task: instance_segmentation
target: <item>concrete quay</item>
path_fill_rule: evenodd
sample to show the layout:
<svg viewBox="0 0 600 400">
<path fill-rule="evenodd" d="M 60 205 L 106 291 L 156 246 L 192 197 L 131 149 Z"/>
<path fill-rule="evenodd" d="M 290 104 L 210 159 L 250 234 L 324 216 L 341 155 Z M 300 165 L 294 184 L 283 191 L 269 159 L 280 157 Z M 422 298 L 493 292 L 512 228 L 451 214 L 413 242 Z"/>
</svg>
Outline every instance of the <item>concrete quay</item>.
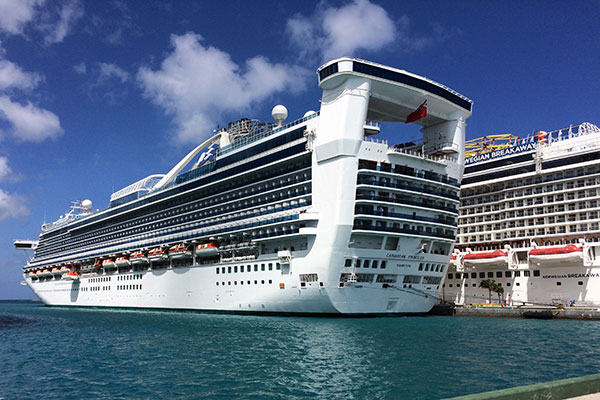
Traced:
<svg viewBox="0 0 600 400">
<path fill-rule="evenodd" d="M 553 307 L 549 306 L 543 307 L 532 307 L 528 306 L 522 307 L 502 307 L 498 305 L 494 306 L 487 305 L 483 306 L 478 305 L 449 307 L 445 305 L 434 306 L 431 313 L 435 315 L 464 316 L 515 318 L 550 319 L 590 320 L 600 320 L 600 309 L 596 308 L 570 307 Z"/>
</svg>

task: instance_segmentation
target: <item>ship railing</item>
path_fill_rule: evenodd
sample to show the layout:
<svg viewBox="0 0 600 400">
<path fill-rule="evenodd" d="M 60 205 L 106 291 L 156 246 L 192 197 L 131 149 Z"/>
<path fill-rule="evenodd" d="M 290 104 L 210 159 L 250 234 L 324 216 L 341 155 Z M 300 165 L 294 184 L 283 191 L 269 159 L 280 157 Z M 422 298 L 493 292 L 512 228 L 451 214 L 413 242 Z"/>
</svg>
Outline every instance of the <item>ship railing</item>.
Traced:
<svg viewBox="0 0 600 400">
<path fill-rule="evenodd" d="M 356 200 L 369 200 L 400 204 L 412 205 L 425 208 L 447 211 L 454 214 L 458 214 L 458 209 L 453 207 L 448 207 L 429 203 L 410 200 L 391 198 L 393 197 L 384 197 L 362 194 L 360 193 L 356 195 Z"/>
<path fill-rule="evenodd" d="M 237 139 L 230 145 L 224 147 L 217 150 L 215 159 L 216 158 L 248 144 L 277 133 L 289 128 L 303 123 L 320 115 L 320 110 L 305 117 L 293 121 L 280 127 L 276 127 L 275 129 L 269 129 L 271 125 L 264 127 L 259 128 L 256 132 L 248 136 L 243 136 Z"/>
<path fill-rule="evenodd" d="M 409 229 L 379 226 L 365 225 L 353 224 L 353 230 L 381 231 L 384 232 L 397 233 L 413 235 L 434 237 L 455 240 L 456 236 L 455 234 L 450 234 L 435 232 L 428 232 L 420 230 L 414 229 Z"/>
<path fill-rule="evenodd" d="M 460 183 L 455 179 L 445 176 L 433 176 L 420 172 L 410 172 L 392 168 L 388 168 L 379 166 L 380 165 L 375 166 L 364 164 L 359 163 L 358 169 L 369 170 L 384 172 L 392 173 L 424 179 L 428 180 L 442 183 L 456 187 L 460 189 Z"/>
<path fill-rule="evenodd" d="M 413 185 L 403 184 L 398 184 L 385 182 L 381 182 L 371 179 L 359 179 L 357 184 L 363 184 L 367 185 L 387 187 L 406 190 L 422 193 L 424 193 L 459 201 L 459 196 L 455 195 L 456 194 L 445 193 L 441 191 L 422 188 Z"/>
<path fill-rule="evenodd" d="M 457 223 L 455 220 L 451 219 L 436 218 L 420 216 L 415 216 L 410 214 L 394 213 L 380 211 L 364 210 L 359 210 L 355 212 L 355 215 L 369 215 L 387 217 L 395 218 L 412 220 L 417 221 L 429 222 L 456 227 Z"/>
</svg>

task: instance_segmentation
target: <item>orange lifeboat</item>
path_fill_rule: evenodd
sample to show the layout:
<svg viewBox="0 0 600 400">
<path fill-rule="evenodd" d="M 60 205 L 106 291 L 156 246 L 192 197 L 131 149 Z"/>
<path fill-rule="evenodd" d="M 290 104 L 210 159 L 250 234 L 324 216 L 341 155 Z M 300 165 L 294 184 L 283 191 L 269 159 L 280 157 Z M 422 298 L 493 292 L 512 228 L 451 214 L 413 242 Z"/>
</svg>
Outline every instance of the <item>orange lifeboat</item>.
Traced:
<svg viewBox="0 0 600 400">
<path fill-rule="evenodd" d="M 168 255 L 164 253 L 164 251 L 159 247 L 153 249 L 148 252 L 148 259 L 153 262 L 162 261 L 168 258 Z"/>
<path fill-rule="evenodd" d="M 465 267 L 506 267 L 508 263 L 508 252 L 501 250 L 494 250 L 496 251 L 480 252 L 474 252 L 465 254 L 463 258 L 463 263 Z"/>
<path fill-rule="evenodd" d="M 192 254 L 191 253 L 191 252 L 185 244 L 182 243 L 177 245 L 173 246 L 169 249 L 169 257 L 173 259 L 179 259 L 190 258 Z"/>
<path fill-rule="evenodd" d="M 102 267 L 105 269 L 112 269 L 116 268 L 116 265 L 114 259 L 110 258 L 102 261 Z"/>
<path fill-rule="evenodd" d="M 66 273 L 70 271 L 70 268 L 67 266 L 63 266 L 63 268 L 62 266 L 60 270 L 61 274 L 62 274 Z"/>
<path fill-rule="evenodd" d="M 62 275 L 62 278 L 66 280 L 71 280 L 75 281 L 79 280 L 79 275 L 77 272 L 73 271 L 70 271 Z"/>
<path fill-rule="evenodd" d="M 199 257 L 212 257 L 218 255 L 219 253 L 218 246 L 219 248 L 219 243 L 215 241 L 213 241 L 206 243 L 197 245 L 196 250 L 196 255 Z"/>
<path fill-rule="evenodd" d="M 130 255 L 129 260 L 132 265 L 146 264 L 148 263 L 148 259 L 142 251 L 137 251 Z"/>
<path fill-rule="evenodd" d="M 575 263 L 581 263 L 583 259 L 583 248 L 576 245 L 566 245 L 564 246 L 537 248 L 531 249 L 529 252 L 529 258 L 530 262 L 540 265 L 542 264 L 547 266 L 554 264 Z"/>
<path fill-rule="evenodd" d="M 126 256 L 121 256 L 116 258 L 115 263 L 117 267 L 127 267 L 131 265 L 130 260 L 129 262 L 129 257 L 125 255 Z"/>
<path fill-rule="evenodd" d="M 54 275 L 60 275 L 62 274 L 59 268 L 58 267 L 54 267 L 51 272 Z"/>
<path fill-rule="evenodd" d="M 37 279 L 38 276 L 37 276 L 35 272 L 31 271 L 28 273 L 28 277 L 32 279 Z"/>
</svg>

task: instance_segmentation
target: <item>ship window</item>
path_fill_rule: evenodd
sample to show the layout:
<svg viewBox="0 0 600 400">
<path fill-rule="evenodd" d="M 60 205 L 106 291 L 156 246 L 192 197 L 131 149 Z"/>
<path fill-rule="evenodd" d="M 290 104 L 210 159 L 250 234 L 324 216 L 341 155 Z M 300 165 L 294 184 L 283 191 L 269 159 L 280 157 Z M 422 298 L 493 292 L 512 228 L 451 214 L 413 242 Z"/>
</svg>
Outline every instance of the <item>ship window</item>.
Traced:
<svg viewBox="0 0 600 400">
<path fill-rule="evenodd" d="M 261 284 L 264 284 L 266 282 L 263 280 L 261 280 Z"/>
<path fill-rule="evenodd" d="M 558 286 L 561 286 L 563 284 L 560 282 L 556 282 L 557 287 Z"/>
<path fill-rule="evenodd" d="M 520 271 L 514 271 L 514 277 L 520 277 Z"/>
<path fill-rule="evenodd" d="M 369 268 L 369 260 L 364 260 L 363 264 L 363 268 Z"/>
<path fill-rule="evenodd" d="M 378 266 L 378 262 L 377 260 L 373 260 L 372 263 L 371 268 L 377 268 Z"/>
<path fill-rule="evenodd" d="M 451 273 L 448 274 L 448 279 L 453 279 L 453 274 Z"/>
<path fill-rule="evenodd" d="M 472 287 L 476 287 L 476 284 L 474 283 L 473 282 Z"/>
<path fill-rule="evenodd" d="M 231 267 L 227 267 L 227 272 L 230 273 L 231 273 Z"/>
<path fill-rule="evenodd" d="M 273 267 L 272 263 L 269 263 L 268 266 L 269 271 L 270 271 L 274 268 Z"/>
<path fill-rule="evenodd" d="M 578 285 L 583 285 L 583 281 L 578 281 Z"/>
<path fill-rule="evenodd" d="M 345 265 L 343 266 L 347 267 L 351 267 L 352 263 L 352 260 L 350 259 L 345 259 Z"/>
<path fill-rule="evenodd" d="M 254 271 L 257 272 L 258 270 L 258 266 L 256 263 L 254 266 Z"/>
<path fill-rule="evenodd" d="M 384 261 L 381 261 L 380 267 L 381 269 L 385 269 L 386 267 L 387 261 L 383 260 Z"/>
<path fill-rule="evenodd" d="M 246 268 L 247 272 L 251 272 L 251 265 L 247 265 L 247 270 Z"/>
<path fill-rule="evenodd" d="M 502 278 L 503 274 L 502 276 L 502 271 L 497 271 L 496 273 L 496 277 L 498 278 Z"/>
<path fill-rule="evenodd" d="M 254 280 L 254 284 L 257 284 L 259 282 L 256 280 Z"/>
<path fill-rule="evenodd" d="M 520 286 L 520 283 L 518 282 L 514 285 L 519 286 Z"/>
<path fill-rule="evenodd" d="M 508 286 L 511 286 L 511 283 L 509 282 L 505 284 Z"/>
<path fill-rule="evenodd" d="M 505 271 L 505 277 L 510 278 L 512 276 L 511 271 Z"/>
<path fill-rule="evenodd" d="M 480 272 L 479 274 L 479 278 L 485 278 L 485 272 Z"/>
<path fill-rule="evenodd" d="M 529 270 L 525 270 L 524 272 L 523 270 L 524 277 L 529 277 L 531 272 Z"/>
<path fill-rule="evenodd" d="M 272 284 L 272 280 L 267 281 L 270 283 L 268 284 Z"/>
<path fill-rule="evenodd" d="M 418 270 L 420 271 L 423 270 L 423 263 L 420 263 L 419 266 Z"/>
<path fill-rule="evenodd" d="M 225 272 L 225 267 L 222 267 L 221 269 L 221 273 L 224 274 Z"/>
<path fill-rule="evenodd" d="M 219 286 L 219 282 L 216 282 L 216 286 Z"/>
<path fill-rule="evenodd" d="M 473 272 L 471 274 L 471 278 L 473 278 L 473 279 L 477 278 L 477 273 Z"/>
<path fill-rule="evenodd" d="M 535 273 L 533 274 L 535 277 L 539 277 L 540 276 L 540 272 L 541 271 L 537 270 L 532 271 Z"/>
<path fill-rule="evenodd" d="M 453 285 L 451 284 L 447 285 L 450 287 L 453 287 Z"/>
<path fill-rule="evenodd" d="M 238 271 L 238 266 L 234 266 L 234 273 L 237 273 Z"/>
<path fill-rule="evenodd" d="M 276 263 L 276 270 L 280 270 L 281 268 L 280 263 Z"/>
</svg>

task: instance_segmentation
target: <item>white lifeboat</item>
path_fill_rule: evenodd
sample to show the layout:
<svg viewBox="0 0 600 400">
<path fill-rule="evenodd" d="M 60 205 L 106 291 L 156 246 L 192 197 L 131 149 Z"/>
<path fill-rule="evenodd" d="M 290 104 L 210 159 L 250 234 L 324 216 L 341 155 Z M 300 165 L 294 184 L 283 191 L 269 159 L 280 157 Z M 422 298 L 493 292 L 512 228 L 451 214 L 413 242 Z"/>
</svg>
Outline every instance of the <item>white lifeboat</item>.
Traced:
<svg viewBox="0 0 600 400">
<path fill-rule="evenodd" d="M 218 246 L 219 248 L 219 243 L 215 241 L 213 241 L 203 244 L 199 244 L 196 248 L 196 255 L 199 257 L 212 257 L 218 255 L 219 253 Z"/>
<path fill-rule="evenodd" d="M 132 265 L 148 264 L 148 259 L 142 251 L 137 251 L 130 255 L 129 260 Z"/>
<path fill-rule="evenodd" d="M 191 252 L 185 244 L 182 243 L 177 245 L 173 246 L 169 249 L 169 257 L 173 259 L 180 259 L 189 258 L 192 256 Z"/>
<path fill-rule="evenodd" d="M 480 252 L 473 252 L 465 254 L 463 258 L 463 263 L 465 267 L 506 267 L 508 264 L 508 252 L 501 250 L 494 250 L 496 251 Z"/>
<path fill-rule="evenodd" d="M 61 275 L 62 275 L 62 274 L 59 268 L 58 267 L 54 267 L 51 272 L 52 274 L 53 275 L 57 275 L 55 276 Z"/>
<path fill-rule="evenodd" d="M 166 260 L 169 256 L 159 247 L 153 249 L 148 252 L 148 260 L 154 262 Z"/>
<path fill-rule="evenodd" d="M 38 277 L 35 272 L 31 271 L 28 273 L 28 277 L 32 279 L 37 279 Z"/>
<path fill-rule="evenodd" d="M 75 281 L 79 280 L 79 275 L 77 272 L 73 271 L 70 271 L 62 275 L 62 278 L 66 280 L 71 280 Z"/>
<path fill-rule="evenodd" d="M 128 256 L 121 256 L 116 258 L 115 263 L 117 267 L 127 267 L 131 265 L 131 263 Z"/>
<path fill-rule="evenodd" d="M 583 248 L 576 245 L 566 245 L 564 246 L 537 248 L 531 249 L 529 252 L 529 260 L 533 263 L 540 265 L 543 264 L 546 266 L 554 264 L 575 263 L 581 263 L 583 259 Z"/>
<path fill-rule="evenodd" d="M 65 273 L 70 272 L 70 268 L 68 266 L 65 266 L 61 267 L 60 271 L 61 275 Z"/>
<path fill-rule="evenodd" d="M 116 267 L 115 260 L 111 258 L 110 258 L 102 261 L 102 267 L 105 269 L 115 269 Z"/>
</svg>

